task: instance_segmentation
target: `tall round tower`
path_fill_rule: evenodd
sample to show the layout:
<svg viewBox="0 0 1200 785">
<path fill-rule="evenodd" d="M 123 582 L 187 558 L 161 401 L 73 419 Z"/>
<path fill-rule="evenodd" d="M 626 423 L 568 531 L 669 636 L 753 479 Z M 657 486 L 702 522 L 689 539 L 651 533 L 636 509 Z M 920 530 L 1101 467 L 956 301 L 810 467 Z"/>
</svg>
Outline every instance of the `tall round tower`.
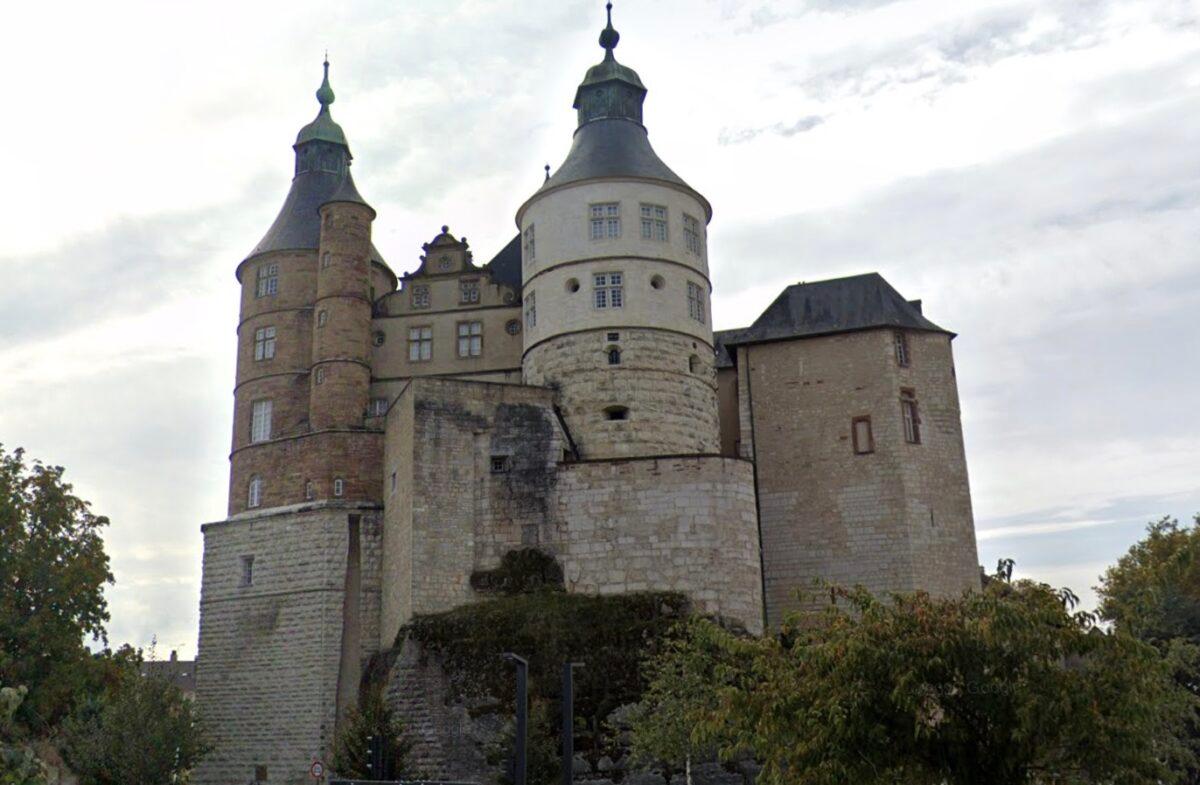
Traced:
<svg viewBox="0 0 1200 785">
<path fill-rule="evenodd" d="M 352 502 L 378 502 L 380 495 L 378 472 L 381 434 L 364 427 L 369 401 L 372 296 L 395 289 L 396 278 L 371 244 L 370 228 L 376 213 L 359 194 L 350 175 L 351 154 L 344 132 L 329 113 L 334 99 L 326 61 L 324 79 L 316 94 L 320 107 L 317 117 L 301 129 L 296 140 L 294 178 L 282 209 L 263 239 L 239 266 L 237 274 L 242 290 L 229 504 L 229 514 L 330 499 Z"/>
<path fill-rule="evenodd" d="M 608 24 L 599 37 L 604 61 L 589 69 L 574 98 L 579 122 L 566 161 L 516 213 L 523 246 L 524 353 L 523 368 L 525 383 L 558 387 L 566 423 L 584 459 L 719 452 L 719 435 L 712 332 L 708 307 L 711 288 L 706 257 L 706 228 L 712 213 L 708 201 L 665 165 L 652 149 L 641 117 L 646 90 L 635 71 L 617 62 L 613 54 L 620 37 L 612 25 L 610 2 Z"/>
</svg>

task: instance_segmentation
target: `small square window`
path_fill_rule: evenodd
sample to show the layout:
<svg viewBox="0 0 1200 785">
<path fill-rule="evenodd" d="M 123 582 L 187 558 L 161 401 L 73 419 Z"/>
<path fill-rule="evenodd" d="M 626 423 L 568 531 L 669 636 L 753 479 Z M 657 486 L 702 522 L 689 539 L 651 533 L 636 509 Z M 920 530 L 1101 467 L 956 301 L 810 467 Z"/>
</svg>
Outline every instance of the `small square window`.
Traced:
<svg viewBox="0 0 1200 785">
<path fill-rule="evenodd" d="M 370 401 L 369 416 L 377 417 L 386 415 L 389 407 L 389 398 L 375 398 Z"/>
<path fill-rule="evenodd" d="M 411 294 L 411 304 L 413 309 L 426 309 L 430 307 L 431 302 L 430 287 L 427 285 L 414 285 Z"/>
<path fill-rule="evenodd" d="M 491 473 L 496 474 L 506 473 L 510 471 L 511 463 L 511 458 L 507 455 L 491 455 L 490 465 Z"/>
<path fill-rule="evenodd" d="M 462 279 L 460 282 L 460 304 L 474 304 L 480 302 L 480 288 L 478 279 L 473 278 L 471 279 Z"/>
</svg>

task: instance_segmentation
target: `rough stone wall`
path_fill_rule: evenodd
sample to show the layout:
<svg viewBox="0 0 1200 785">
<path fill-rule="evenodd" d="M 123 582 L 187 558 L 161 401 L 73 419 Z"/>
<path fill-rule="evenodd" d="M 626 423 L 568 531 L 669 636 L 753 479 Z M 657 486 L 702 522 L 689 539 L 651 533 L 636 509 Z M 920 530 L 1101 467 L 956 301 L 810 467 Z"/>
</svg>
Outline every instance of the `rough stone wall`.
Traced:
<svg viewBox="0 0 1200 785">
<path fill-rule="evenodd" d="M 388 576 L 382 632 L 384 644 L 390 644 L 400 626 L 414 614 L 441 611 L 474 599 L 469 577 L 477 570 L 495 567 L 506 551 L 524 546 L 543 546 L 553 552 L 557 538 L 546 500 L 564 444 L 553 410 L 553 391 L 538 388 L 444 379 L 414 379 L 394 404 L 388 418 L 384 465 L 387 531 L 385 571 Z M 504 471 L 492 471 L 492 456 L 507 460 Z M 396 492 L 391 491 L 391 475 L 396 474 Z"/>
<path fill-rule="evenodd" d="M 228 785 L 253 781 L 256 766 L 267 766 L 268 781 L 297 785 L 308 782 L 307 767 L 314 758 L 326 758 L 334 732 L 338 695 L 356 690 L 363 659 L 375 651 L 381 542 L 379 509 L 331 502 L 205 525 L 196 702 L 214 736 L 215 750 L 201 762 L 193 780 L 199 785 Z M 352 516 L 359 517 L 359 597 L 347 604 L 345 593 Z M 358 667 L 344 668 L 343 637 L 362 641 L 349 658 L 359 657 Z M 243 557 L 253 556 L 253 582 L 243 586 Z M 345 609 L 357 606 L 358 614 L 348 617 Z"/>
<path fill-rule="evenodd" d="M 344 482 L 342 500 L 380 502 L 380 466 L 383 442 L 383 432 L 360 430 L 331 430 L 282 438 L 247 446 L 235 451 L 231 457 L 231 480 L 229 514 L 236 515 L 246 511 L 248 502 L 247 488 L 251 476 L 257 475 L 263 478 L 260 510 L 305 503 L 305 483 L 313 482 L 315 500 L 334 497 L 334 479 L 341 478 Z"/>
<path fill-rule="evenodd" d="M 721 454 L 731 457 L 741 457 L 738 451 L 741 435 L 737 375 L 737 370 L 731 367 L 717 369 L 718 410 L 721 446 Z"/>
<path fill-rule="evenodd" d="M 713 349 L 690 336 L 656 330 L 616 328 L 572 333 L 552 338 L 530 349 L 524 363 L 526 382 L 559 388 L 564 416 L 584 459 L 595 459 L 695 453 L 718 453 L 720 444 Z M 615 406 L 628 407 L 627 419 L 611 420 L 606 411 Z M 614 346 L 621 351 L 620 365 L 609 365 L 606 352 Z M 608 340 L 613 331 L 620 335 L 617 341 Z"/>
<path fill-rule="evenodd" d="M 913 360 L 909 368 L 897 367 L 892 330 L 876 330 L 741 347 L 738 356 L 742 418 L 742 445 L 756 455 L 768 623 L 776 626 L 788 610 L 798 607 L 797 592 L 809 589 L 815 578 L 846 585 L 860 584 L 875 592 L 926 590 L 943 595 L 978 585 L 977 557 L 949 336 L 938 333 L 907 333 Z M 913 389 L 924 419 L 921 444 L 906 443 L 900 407 L 901 388 Z M 856 455 L 851 432 L 853 417 L 870 416 L 875 451 Z"/>
<path fill-rule="evenodd" d="M 564 539 L 559 551 L 569 591 L 606 594 L 648 590 L 673 590 L 688 594 L 700 610 L 740 621 L 752 632 L 762 631 L 762 586 L 752 467 L 747 461 L 712 455 L 667 457 L 620 461 L 602 461 L 560 465 L 554 490 L 555 516 L 561 521 Z"/>
</svg>

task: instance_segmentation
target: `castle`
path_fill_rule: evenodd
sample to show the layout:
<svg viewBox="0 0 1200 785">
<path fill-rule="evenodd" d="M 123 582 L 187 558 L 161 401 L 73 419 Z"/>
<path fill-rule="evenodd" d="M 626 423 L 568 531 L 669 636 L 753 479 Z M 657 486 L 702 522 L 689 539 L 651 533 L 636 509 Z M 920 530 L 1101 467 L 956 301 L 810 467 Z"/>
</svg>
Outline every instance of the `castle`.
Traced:
<svg viewBox="0 0 1200 785">
<path fill-rule="evenodd" d="M 579 125 L 567 159 L 516 210 L 517 235 L 485 265 L 446 227 L 425 245 L 417 269 L 398 277 L 371 243 L 375 212 L 354 186 L 348 140 L 334 119 L 327 62 L 317 117 L 296 138 L 294 179 L 278 219 L 236 270 L 241 292 L 228 517 L 205 526 L 197 698 L 218 746 L 196 775 L 200 785 L 306 781 L 309 764 L 327 755 L 337 719 L 355 700 L 365 660 L 390 644 L 413 615 L 441 611 L 476 599 L 474 580 L 513 550 L 536 548 L 558 560 L 569 592 L 612 593 L 654 589 L 686 592 L 700 611 L 723 616 L 757 632 L 776 625 L 815 578 L 887 592 L 920 589 L 947 595 L 978 585 L 979 576 L 950 334 L 876 274 L 789 286 L 749 328 L 712 332 L 707 235 L 713 207 L 655 154 L 642 121 L 646 90 L 636 71 L 617 62 L 610 7 L 601 63 L 589 69 L 574 98 Z"/>
</svg>

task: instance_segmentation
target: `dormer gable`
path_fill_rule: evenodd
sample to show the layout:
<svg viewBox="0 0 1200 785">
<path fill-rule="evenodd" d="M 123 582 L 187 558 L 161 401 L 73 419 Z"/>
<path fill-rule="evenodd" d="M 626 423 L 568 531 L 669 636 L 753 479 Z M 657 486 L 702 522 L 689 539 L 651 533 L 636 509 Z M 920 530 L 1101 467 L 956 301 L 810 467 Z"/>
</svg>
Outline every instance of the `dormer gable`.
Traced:
<svg viewBox="0 0 1200 785">
<path fill-rule="evenodd" d="M 448 226 L 442 226 L 441 231 L 433 240 L 422 245 L 423 254 L 420 258 L 421 264 L 419 268 L 404 278 L 413 278 L 440 275 L 454 275 L 466 273 L 479 273 L 480 269 L 473 263 L 473 255 L 465 237 L 459 239 L 450 234 Z"/>
</svg>

